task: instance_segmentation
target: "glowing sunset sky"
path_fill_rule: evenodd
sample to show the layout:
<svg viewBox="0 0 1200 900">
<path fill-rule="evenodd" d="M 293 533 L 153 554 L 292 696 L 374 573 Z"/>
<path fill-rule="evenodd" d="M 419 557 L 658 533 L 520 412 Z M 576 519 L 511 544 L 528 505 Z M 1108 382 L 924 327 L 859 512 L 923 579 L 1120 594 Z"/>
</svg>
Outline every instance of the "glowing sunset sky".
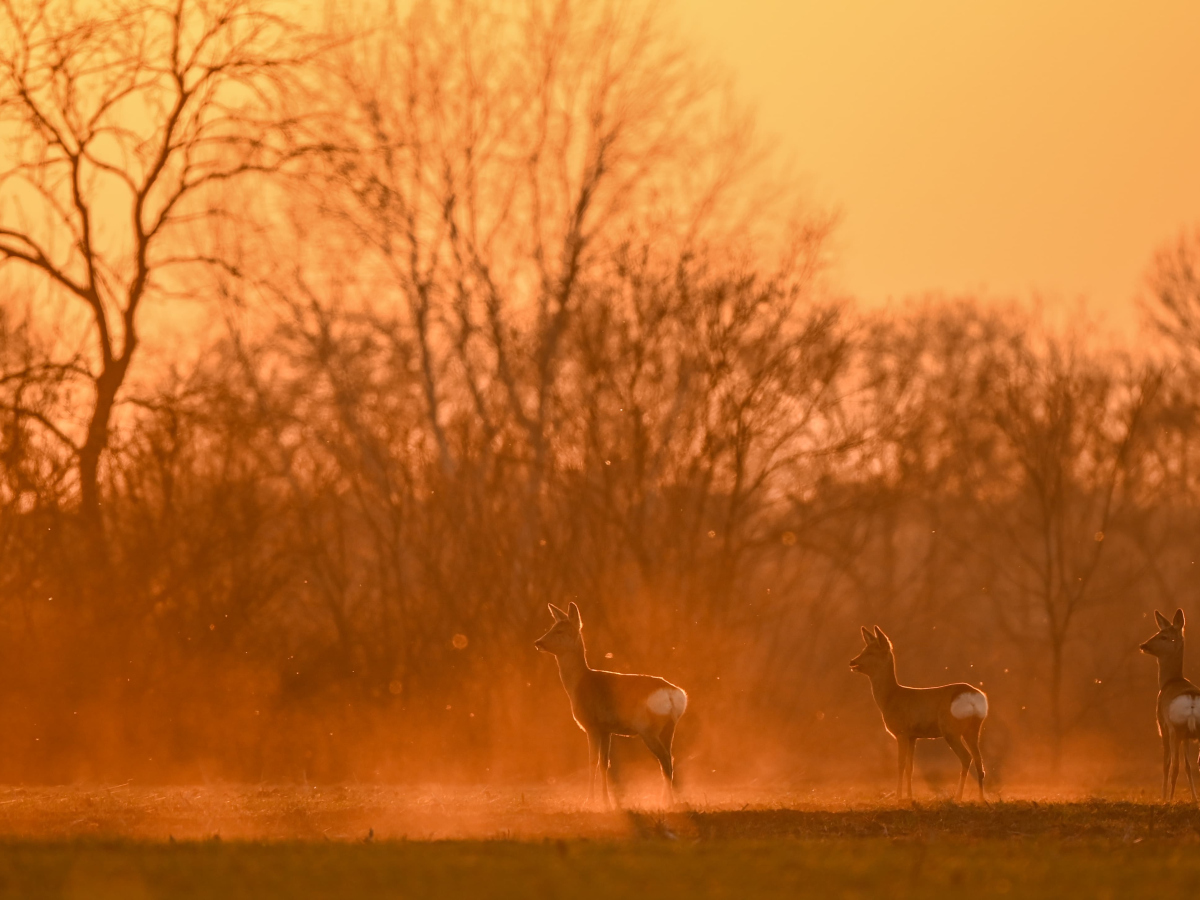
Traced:
<svg viewBox="0 0 1200 900">
<path fill-rule="evenodd" d="M 841 209 L 839 272 L 843 286 L 869 303 L 934 289 L 1026 296 L 1037 291 L 1062 302 L 1085 296 L 1091 308 L 1127 321 L 1154 247 L 1200 222 L 1200 1 L 1184 0 L 1062 2 L 1021 0 L 888 2 L 863 0 L 689 0 L 678 7 L 699 46 L 730 68 L 743 98 L 757 105 L 764 130 L 777 135 L 820 200 Z"/>
</svg>

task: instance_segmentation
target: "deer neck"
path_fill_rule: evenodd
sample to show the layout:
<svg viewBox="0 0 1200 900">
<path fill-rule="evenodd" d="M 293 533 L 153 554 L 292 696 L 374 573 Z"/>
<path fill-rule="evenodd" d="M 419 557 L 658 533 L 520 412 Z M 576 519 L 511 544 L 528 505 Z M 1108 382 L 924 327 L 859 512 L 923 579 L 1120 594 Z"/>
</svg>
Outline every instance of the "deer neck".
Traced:
<svg viewBox="0 0 1200 900">
<path fill-rule="evenodd" d="M 1181 647 L 1179 652 L 1158 657 L 1159 675 L 1160 688 L 1173 681 L 1183 679 L 1183 652 Z"/>
<path fill-rule="evenodd" d="M 568 693 L 573 695 L 588 669 L 584 644 L 581 639 L 576 646 L 569 651 L 559 654 L 556 658 L 562 682 Z"/>
<path fill-rule="evenodd" d="M 882 709 L 889 704 L 898 691 L 899 686 L 895 670 L 894 659 L 891 665 L 885 669 L 871 674 L 870 679 L 873 696 L 878 707 Z"/>
</svg>

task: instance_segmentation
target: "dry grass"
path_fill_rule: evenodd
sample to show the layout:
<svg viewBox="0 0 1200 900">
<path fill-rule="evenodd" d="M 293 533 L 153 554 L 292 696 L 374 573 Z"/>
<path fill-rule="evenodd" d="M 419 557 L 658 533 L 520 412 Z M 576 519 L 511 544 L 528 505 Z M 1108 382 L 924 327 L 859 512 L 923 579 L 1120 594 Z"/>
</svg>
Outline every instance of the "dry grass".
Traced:
<svg viewBox="0 0 1200 900">
<path fill-rule="evenodd" d="M 893 898 L 977 897 L 1062 898 L 1193 897 L 1200 870 L 1197 848 L 1164 841 L 1125 844 L 1100 841 L 898 841 L 869 838 L 808 841 L 463 842 L 313 843 L 194 842 L 181 844 L 72 842 L 0 844 L 0 897 L 49 897 L 134 900 L 145 898 L 297 898 L 463 898 L 501 900 L 653 897 L 657 900 L 723 898 Z"/>
<path fill-rule="evenodd" d="M 872 837 L 933 839 L 939 836 L 978 839 L 1032 837 L 1121 839 L 1194 837 L 1200 827 L 1196 807 L 1181 802 L 1166 808 L 1134 795 L 1099 797 L 1061 796 L 958 804 L 936 799 L 898 807 L 866 793 L 715 791 L 700 794 L 671 810 L 626 799 L 625 808 L 608 812 L 586 806 L 577 794 L 536 787 L 510 789 L 364 786 L 116 786 L 0 788 L 0 838 L 36 839 L 91 838 L 158 841 L 220 838 L 253 841 L 322 840 L 355 841 L 371 832 L 379 840 L 446 840 L 639 839 L 666 834 L 698 840 L 855 838 Z"/>
<path fill-rule="evenodd" d="M 278 787 L 241 786 L 152 788 L 126 786 L 0 789 L 0 896 L 7 897 L 409 897 L 687 897 L 937 897 L 953 891 L 966 896 L 1062 897 L 1192 896 L 1200 875 L 1200 814 L 1190 803 L 1164 807 L 1128 797 L 1032 799 L 958 805 L 937 801 L 897 809 L 865 794 L 715 792 L 679 809 L 630 808 L 611 812 L 593 811 L 548 790 L 410 789 L 366 786 Z"/>
</svg>

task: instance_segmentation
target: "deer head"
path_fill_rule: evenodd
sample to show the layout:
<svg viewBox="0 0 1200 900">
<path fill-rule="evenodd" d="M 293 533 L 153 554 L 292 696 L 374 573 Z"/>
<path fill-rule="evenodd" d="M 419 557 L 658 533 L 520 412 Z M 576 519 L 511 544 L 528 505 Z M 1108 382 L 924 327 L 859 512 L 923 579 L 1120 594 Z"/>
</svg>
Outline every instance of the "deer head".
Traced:
<svg viewBox="0 0 1200 900">
<path fill-rule="evenodd" d="M 861 630 L 865 645 L 859 655 L 850 661 L 850 670 L 870 677 L 877 673 L 885 673 L 894 669 L 893 643 L 879 627 L 875 626 L 873 632 L 862 626 Z"/>
<path fill-rule="evenodd" d="M 555 621 L 554 625 L 541 637 L 534 642 L 534 646 L 539 650 L 558 656 L 582 647 L 582 624 L 579 609 L 575 603 L 571 601 L 567 613 L 552 604 L 547 604 Z"/>
<path fill-rule="evenodd" d="M 1154 616 L 1159 629 L 1157 633 L 1140 645 L 1139 649 L 1143 652 L 1153 656 L 1171 658 L 1177 656 L 1182 656 L 1184 644 L 1184 633 L 1185 617 L 1182 609 L 1177 609 L 1172 621 L 1168 619 L 1155 609 Z"/>
</svg>

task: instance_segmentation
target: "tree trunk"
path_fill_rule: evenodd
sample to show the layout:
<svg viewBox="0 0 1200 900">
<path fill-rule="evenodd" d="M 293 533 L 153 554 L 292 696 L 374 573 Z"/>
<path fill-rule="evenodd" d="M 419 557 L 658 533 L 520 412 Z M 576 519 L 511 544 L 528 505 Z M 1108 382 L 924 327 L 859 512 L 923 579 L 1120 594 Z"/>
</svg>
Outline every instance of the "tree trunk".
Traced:
<svg viewBox="0 0 1200 900">
<path fill-rule="evenodd" d="M 1063 729 L 1061 698 L 1063 659 L 1063 647 L 1061 641 L 1053 640 L 1051 646 L 1051 667 L 1050 692 L 1052 733 L 1051 738 L 1051 771 L 1056 780 L 1061 772 Z"/>
<path fill-rule="evenodd" d="M 85 442 L 79 453 L 80 512 L 96 563 L 104 567 L 109 563 L 101 500 L 99 468 L 102 455 L 108 447 L 110 425 L 117 394 L 124 380 L 128 367 L 128 355 L 109 363 L 95 381 L 96 395 Z"/>
</svg>

